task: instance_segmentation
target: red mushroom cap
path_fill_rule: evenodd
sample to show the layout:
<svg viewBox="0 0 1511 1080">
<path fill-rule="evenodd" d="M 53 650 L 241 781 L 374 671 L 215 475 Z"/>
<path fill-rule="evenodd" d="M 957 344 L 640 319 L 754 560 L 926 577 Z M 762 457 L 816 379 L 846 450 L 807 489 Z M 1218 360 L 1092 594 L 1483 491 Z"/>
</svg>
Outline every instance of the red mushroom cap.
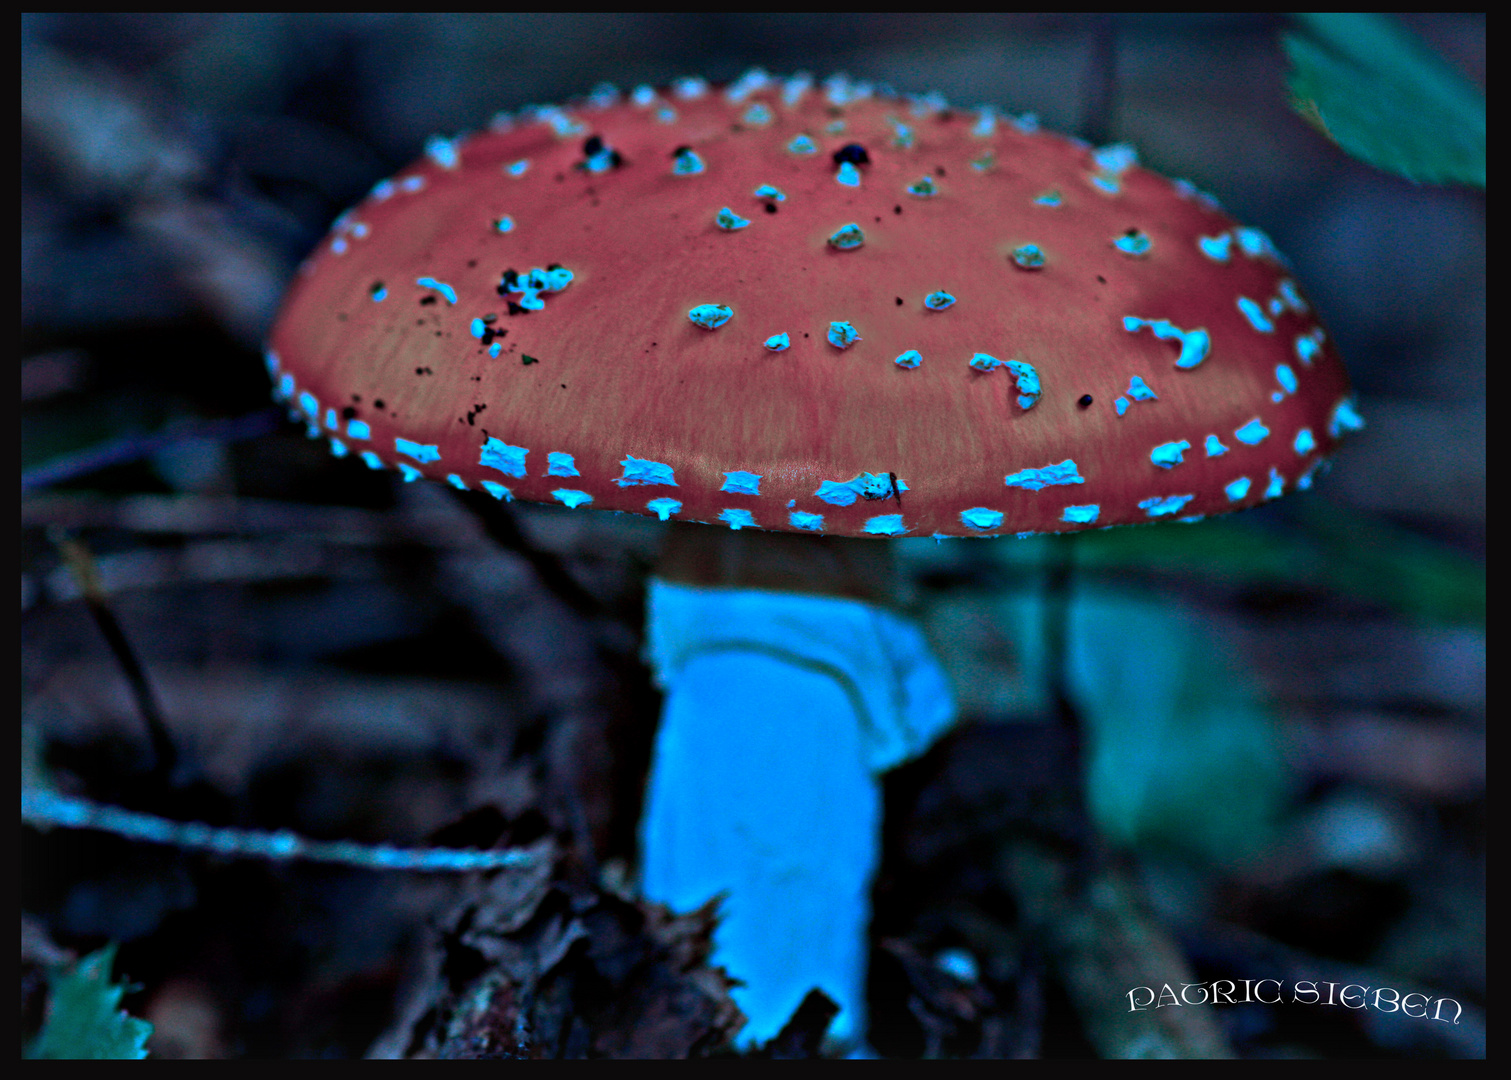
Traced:
<svg viewBox="0 0 1511 1080">
<path fill-rule="evenodd" d="M 499 496 L 771 529 L 849 536 L 970 535 L 1056 531 L 1223 513 L 1306 485 L 1343 430 L 1358 426 L 1343 365 L 1282 260 L 1261 232 L 1239 226 L 1198 190 L 1138 168 L 1128 147 L 1093 148 L 986 110 L 963 112 L 833 79 L 822 87 L 753 75 L 722 91 L 691 80 L 664 94 L 642 88 L 625 101 L 601 95 L 571 108 L 535 108 L 482 134 L 430 144 L 427 155 L 345 214 L 300 270 L 271 337 L 268 361 L 280 394 L 343 454 Z"/>
</svg>

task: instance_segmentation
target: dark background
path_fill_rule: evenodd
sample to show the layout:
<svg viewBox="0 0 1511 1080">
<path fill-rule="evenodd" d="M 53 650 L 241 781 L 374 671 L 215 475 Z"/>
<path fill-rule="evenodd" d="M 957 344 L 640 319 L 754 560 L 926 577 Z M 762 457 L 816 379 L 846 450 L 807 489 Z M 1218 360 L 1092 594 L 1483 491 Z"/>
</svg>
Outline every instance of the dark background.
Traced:
<svg viewBox="0 0 1511 1080">
<path fill-rule="evenodd" d="M 1367 423 L 1312 492 L 1152 543 L 1153 530 L 1118 530 L 1081 549 L 1070 653 L 1090 665 L 1133 648 L 1109 620 L 1118 603 L 1233 678 L 1190 680 L 1197 701 L 1169 702 L 1172 714 L 1248 716 L 1229 743 L 1169 725 L 1171 745 L 1199 743 L 1219 760 L 1149 774 L 1165 801 L 1093 782 L 1104 828 L 1138 855 L 1136 875 L 1205 978 L 1295 963 L 1458 998 L 1471 1010 L 1463 1025 L 1381 1024 L 1334 1010 L 1235 1010 L 1223 1021 L 1243 1056 L 1482 1055 L 1485 465 L 1485 206 L 1483 192 L 1413 185 L 1349 158 L 1287 108 L 1278 18 L 1240 15 L 1126 16 L 313 16 L 25 15 L 21 39 L 22 699 L 25 757 L 62 789 L 178 818 L 418 844 L 478 807 L 490 807 L 513 843 L 549 832 L 592 837 L 588 862 L 617 866 L 632 856 L 633 816 L 657 697 L 634 661 L 640 584 L 660 542 L 659 524 L 523 508 L 523 546 L 500 545 L 448 494 L 339 462 L 270 411 L 258 349 L 288 275 L 337 213 L 419 153 L 426 136 L 483 127 L 494 111 L 693 74 L 724 82 L 752 67 L 850 76 L 1038 115 L 1047 127 L 1134 143 L 1147 167 L 1192 180 L 1285 251 L 1347 362 Z M 145 987 L 127 1003 L 156 1021 L 160 1054 L 358 1055 L 389 1021 L 392 999 L 447 885 L 356 873 L 209 860 L 85 833 L 24 833 L 23 911 L 65 948 L 123 942 L 120 968 Z M 901 543 L 909 600 L 955 677 L 970 730 L 897 784 L 877 931 L 923 954 L 966 943 L 998 990 L 1018 977 L 960 906 L 1013 922 L 989 853 L 1011 810 L 1011 763 L 979 776 L 1045 709 L 1035 601 L 1044 542 Z M 170 782 L 152 772 L 138 705 L 59 552 L 70 535 L 90 550 L 106 600 L 144 666 L 183 761 Z M 1403 21 L 1481 87 L 1485 83 L 1484 15 L 1418 15 Z M 539 553 L 555 559 L 610 613 L 587 619 L 541 582 Z M 1087 1053 L 1067 1006 L 1047 993 L 1039 1053 Z M 921 1053 L 915 1036 L 872 1036 L 882 1051 Z M 1119 735 L 1092 717 L 1105 747 Z"/>
</svg>

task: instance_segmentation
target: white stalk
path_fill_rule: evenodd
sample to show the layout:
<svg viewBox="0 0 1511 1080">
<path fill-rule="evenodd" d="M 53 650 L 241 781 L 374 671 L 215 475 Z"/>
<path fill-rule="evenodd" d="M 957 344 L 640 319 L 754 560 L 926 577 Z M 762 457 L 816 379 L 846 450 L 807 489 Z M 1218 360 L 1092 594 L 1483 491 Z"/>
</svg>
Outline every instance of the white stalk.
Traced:
<svg viewBox="0 0 1511 1080">
<path fill-rule="evenodd" d="M 880 854 L 881 773 L 925 749 L 952 721 L 955 707 L 944 675 L 916 626 L 891 611 L 858 600 L 750 589 L 697 587 L 652 579 L 648 600 L 648 654 L 667 696 L 656 741 L 641 830 L 641 886 L 648 897 L 684 911 L 726 892 L 713 960 L 745 983 L 733 996 L 750 1021 L 740 1037 L 745 1044 L 771 1039 L 815 985 L 841 1006 L 830 1035 L 851 1042 L 864 1037 L 864 994 L 871 887 Z"/>
</svg>

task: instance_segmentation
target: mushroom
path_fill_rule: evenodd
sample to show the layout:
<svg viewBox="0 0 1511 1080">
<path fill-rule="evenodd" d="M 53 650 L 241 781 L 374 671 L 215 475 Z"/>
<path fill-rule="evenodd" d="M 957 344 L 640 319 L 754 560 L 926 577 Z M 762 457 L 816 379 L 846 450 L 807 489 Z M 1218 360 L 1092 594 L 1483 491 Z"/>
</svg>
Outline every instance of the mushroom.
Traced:
<svg viewBox="0 0 1511 1080">
<path fill-rule="evenodd" d="M 343 215 L 298 272 L 271 337 L 266 360 L 278 394 L 338 456 L 497 497 L 654 516 L 677 525 L 650 593 L 648 651 L 667 694 L 642 829 L 642 883 L 651 896 L 684 907 L 728 891 L 716 957 L 741 979 L 748 1038 L 769 1038 L 814 984 L 841 1005 L 837 1034 L 863 1035 L 865 936 L 880 817 L 877 774 L 922 750 L 952 719 L 949 691 L 916 626 L 888 609 L 884 548 L 838 538 L 1009 536 L 1195 518 L 1256 505 L 1310 483 L 1343 432 L 1359 426 L 1342 363 L 1281 257 L 1261 231 L 1236 225 L 1207 194 L 1140 169 L 1129 146 L 1094 148 L 989 109 L 954 110 L 936 97 L 902 97 L 850 80 L 775 79 L 757 71 L 720 90 L 697 79 L 497 117 L 488 132 L 430 143 L 424 156 Z"/>
</svg>

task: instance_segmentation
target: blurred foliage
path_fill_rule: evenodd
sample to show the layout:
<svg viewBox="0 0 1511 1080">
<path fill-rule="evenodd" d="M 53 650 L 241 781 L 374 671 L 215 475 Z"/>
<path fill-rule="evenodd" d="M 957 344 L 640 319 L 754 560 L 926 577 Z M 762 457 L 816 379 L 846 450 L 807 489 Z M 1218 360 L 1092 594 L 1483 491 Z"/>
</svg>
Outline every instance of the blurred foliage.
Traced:
<svg viewBox="0 0 1511 1080">
<path fill-rule="evenodd" d="M 1296 780 L 1281 757 L 1275 717 L 1266 703 L 1267 692 L 1253 666 L 1206 609 L 1176 594 L 1115 584 L 1094 584 L 1083 578 L 1067 600 L 1067 689 L 1088 731 L 1085 770 L 1088 804 L 1096 825 L 1114 845 L 1172 853 L 1226 867 L 1264 850 L 1290 801 Z M 1019 658 L 1015 670 L 992 669 L 989 712 L 1046 716 L 1052 707 L 1043 673 L 1052 653 L 1044 635 L 1049 600 L 1040 590 L 999 595 L 990 603 L 990 617 Z M 985 670 L 961 665 L 956 649 L 951 654 L 956 682 L 981 678 Z M 935 632 L 952 633 L 946 620 L 935 620 Z"/>
<path fill-rule="evenodd" d="M 1093 819 L 1106 837 L 1120 845 L 1173 850 L 1224 865 L 1264 849 L 1288 799 L 1290 782 L 1280 754 L 1274 720 L 1264 707 L 1257 678 L 1232 645 L 1220 640 L 1199 609 L 1162 597 L 1101 590 L 1083 590 L 1071 607 L 1069 663 L 1072 694 L 1084 714 L 1089 736 L 1087 768 L 1088 803 Z"/>
<path fill-rule="evenodd" d="M 1416 182 L 1468 184 L 1483 188 L 1486 182 L 1486 105 L 1483 93 L 1390 16 L 1370 13 L 1297 13 L 1299 32 L 1283 34 L 1282 43 L 1292 66 L 1288 81 L 1293 107 L 1347 153 L 1374 166 Z"/>
<path fill-rule="evenodd" d="M 1023 572 L 1051 562 L 1054 545 L 1073 543 L 1075 566 L 1094 575 L 1125 574 L 1171 578 L 1243 589 L 1326 595 L 1368 605 L 1423 625 L 1458 625 L 1483 628 L 1486 616 L 1486 574 L 1484 561 L 1447 543 L 1396 524 L 1382 515 L 1313 494 L 1293 495 L 1283 503 L 1243 513 L 1200 520 L 1179 528 L 1164 524 L 1118 527 L 1066 536 L 1033 536 L 989 542 L 988 557 L 1019 581 Z M 959 556 L 931 539 L 898 541 L 903 560 L 922 574 L 931 566 L 946 565 Z"/>
<path fill-rule="evenodd" d="M 1082 534 L 1076 538 L 1078 564 L 1087 569 L 1133 569 L 1160 571 L 1250 586 L 1310 588 L 1373 604 L 1419 622 L 1484 625 L 1486 602 L 1486 577 L 1483 563 L 1448 546 L 1399 527 L 1364 511 L 1316 498 L 1293 498 L 1286 511 L 1299 527 L 1282 530 L 1264 529 L 1246 514 L 1202 521 L 1187 529 L 1132 527 Z"/>
<path fill-rule="evenodd" d="M 120 1007 L 120 1000 L 130 987 L 110 980 L 116 949 L 112 942 L 53 975 L 49 978 L 51 998 L 47 1018 L 41 1031 L 25 1055 L 30 1059 L 141 1059 L 147 1056 L 145 1044 L 152 1031 L 152 1024 L 131 1016 Z"/>
</svg>

